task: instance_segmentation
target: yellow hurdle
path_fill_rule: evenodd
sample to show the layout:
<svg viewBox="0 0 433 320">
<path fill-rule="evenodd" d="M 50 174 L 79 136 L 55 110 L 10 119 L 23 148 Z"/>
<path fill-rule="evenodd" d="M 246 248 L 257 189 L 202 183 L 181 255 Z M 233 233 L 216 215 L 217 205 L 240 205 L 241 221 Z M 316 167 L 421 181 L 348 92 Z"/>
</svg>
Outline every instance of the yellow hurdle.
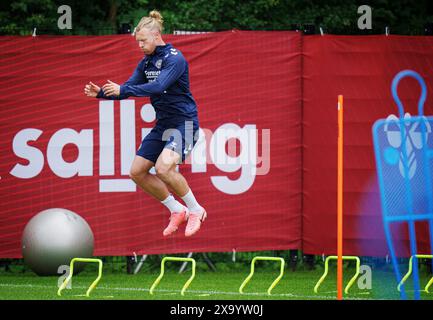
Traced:
<svg viewBox="0 0 433 320">
<path fill-rule="evenodd" d="M 412 272 L 413 264 L 413 259 L 414 257 L 424 259 L 433 259 L 433 255 L 416 254 L 416 255 L 411 256 L 410 260 L 409 261 L 409 267 L 408 271 L 401 281 L 398 285 L 397 289 L 400 293 L 401 289 L 401 288 L 404 283 L 410 276 Z M 427 284 L 424 290 L 428 293 L 429 293 L 429 289 L 430 287 L 433 283 L 433 277 L 432 277 Z"/>
<path fill-rule="evenodd" d="M 64 281 L 57 291 L 57 295 L 61 297 L 61 292 L 65 289 L 70 280 L 72 279 L 74 267 L 74 263 L 76 262 L 93 263 L 97 263 L 99 264 L 98 273 L 98 277 L 93 282 L 88 289 L 85 296 L 89 297 L 94 288 L 95 288 L 102 277 L 102 272 L 103 264 L 101 260 L 100 259 L 88 258 L 73 258 L 70 263 L 70 271 L 69 275 Z"/>
<path fill-rule="evenodd" d="M 349 290 L 359 275 L 360 273 L 360 261 L 359 257 L 355 256 L 343 256 L 342 258 L 343 262 L 345 260 L 355 260 L 356 262 L 356 272 L 354 276 L 351 279 L 345 288 L 344 292 L 347 294 L 349 293 Z M 317 293 L 320 286 L 325 279 L 328 273 L 329 269 L 329 261 L 332 260 L 337 260 L 339 256 L 328 256 L 325 261 L 325 268 L 324 273 L 320 279 L 319 279 L 314 288 L 314 292 Z"/>
<path fill-rule="evenodd" d="M 160 274 L 156 280 L 155 280 L 150 289 L 149 293 L 152 295 L 154 290 L 161 280 L 163 278 L 165 270 L 165 262 L 168 261 L 172 261 L 191 262 L 192 264 L 192 274 L 191 276 L 184 285 L 181 291 L 181 295 L 184 296 L 185 294 L 186 289 L 188 288 L 195 276 L 196 267 L 196 263 L 195 259 L 191 258 L 171 257 L 164 257 L 161 262 L 161 270 Z"/>
<path fill-rule="evenodd" d="M 267 291 L 267 294 L 270 295 L 272 290 L 278 283 L 283 276 L 285 263 L 284 259 L 279 257 L 265 257 L 257 256 L 259 257 L 254 257 L 251 263 L 251 269 L 250 273 L 240 286 L 239 291 L 242 295 L 244 293 L 243 290 L 244 288 L 251 279 L 253 277 L 254 271 L 255 262 L 258 260 L 267 261 L 279 261 L 280 263 L 280 272 L 279 276 L 275 279 Z"/>
</svg>

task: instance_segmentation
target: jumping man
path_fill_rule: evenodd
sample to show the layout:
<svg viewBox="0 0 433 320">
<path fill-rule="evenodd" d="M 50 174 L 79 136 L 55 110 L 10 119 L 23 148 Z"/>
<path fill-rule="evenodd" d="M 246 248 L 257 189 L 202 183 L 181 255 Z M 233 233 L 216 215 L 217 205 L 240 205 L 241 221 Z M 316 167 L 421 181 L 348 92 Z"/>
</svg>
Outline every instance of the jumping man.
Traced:
<svg viewBox="0 0 433 320">
<path fill-rule="evenodd" d="M 135 31 L 135 37 L 145 56 L 139 63 L 131 77 L 124 84 L 119 85 L 109 80 L 101 88 L 90 81 L 85 87 L 84 92 L 89 97 L 112 99 L 124 99 L 132 96 L 137 97 L 148 96 L 156 111 L 157 122 L 155 126 L 143 140 L 133 161 L 130 171 L 130 176 L 133 181 L 146 192 L 158 200 L 170 210 L 170 221 L 163 233 L 164 237 L 173 234 L 183 222 L 187 222 L 185 236 L 191 236 L 198 231 L 207 214 L 204 208 L 200 206 L 183 175 L 176 171 L 176 165 L 183 162 L 190 153 L 196 142 L 195 136 L 199 126 L 196 103 L 190 91 L 188 64 L 181 52 L 163 41 L 161 34 L 163 27 L 163 20 L 161 14 L 155 10 L 150 12 L 149 17 L 143 17 L 138 24 Z M 169 191 L 168 186 L 183 200 L 186 206 L 177 201 Z M 155 166 L 156 175 L 152 175 L 149 170 Z"/>
</svg>

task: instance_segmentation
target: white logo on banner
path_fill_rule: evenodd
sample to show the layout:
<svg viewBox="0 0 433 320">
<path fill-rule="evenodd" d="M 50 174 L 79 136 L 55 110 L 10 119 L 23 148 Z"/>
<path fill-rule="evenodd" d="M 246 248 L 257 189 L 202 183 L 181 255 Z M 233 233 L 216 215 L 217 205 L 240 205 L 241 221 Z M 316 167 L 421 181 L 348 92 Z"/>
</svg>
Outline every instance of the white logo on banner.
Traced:
<svg viewBox="0 0 433 320">
<path fill-rule="evenodd" d="M 220 171 L 224 173 L 241 172 L 236 180 L 223 174 L 210 177 L 212 183 L 216 189 L 227 194 L 240 194 L 250 189 L 254 182 L 257 175 L 266 175 L 270 169 L 270 129 L 261 129 L 261 154 L 257 150 L 259 134 L 255 124 L 247 124 L 242 127 L 234 123 L 226 123 L 217 128 L 215 132 L 201 127 L 194 138 L 197 142 L 193 150 L 190 146 L 185 149 L 185 153 L 192 153 L 185 163 L 190 164 L 192 173 L 206 173 L 209 165 L 213 165 Z M 30 179 L 36 177 L 42 172 L 46 160 L 51 171 L 60 178 L 72 178 L 76 176 L 94 176 L 93 164 L 94 152 L 93 129 L 84 129 L 79 131 L 69 128 L 63 128 L 54 133 L 49 140 L 46 151 L 46 159 L 43 152 L 38 148 L 29 144 L 29 142 L 36 141 L 45 133 L 41 130 L 36 128 L 26 128 L 16 133 L 12 143 L 13 152 L 17 157 L 27 160 L 26 164 L 16 163 L 9 174 L 21 179 Z M 115 178 L 115 142 L 114 101 L 99 101 L 99 192 L 135 192 L 137 189 L 135 184 L 129 177 L 130 168 L 136 153 L 136 137 L 135 100 L 121 100 L 120 107 L 120 175 L 125 178 Z M 151 104 L 144 104 L 140 111 L 141 120 L 150 125 L 141 129 L 141 140 L 151 131 L 151 124 L 156 118 L 155 110 Z M 70 144 L 75 145 L 79 152 L 75 160 L 71 162 L 65 161 L 62 155 L 64 147 Z M 241 146 L 237 151 L 237 140 Z M 150 173 L 155 173 L 153 168 Z"/>
</svg>

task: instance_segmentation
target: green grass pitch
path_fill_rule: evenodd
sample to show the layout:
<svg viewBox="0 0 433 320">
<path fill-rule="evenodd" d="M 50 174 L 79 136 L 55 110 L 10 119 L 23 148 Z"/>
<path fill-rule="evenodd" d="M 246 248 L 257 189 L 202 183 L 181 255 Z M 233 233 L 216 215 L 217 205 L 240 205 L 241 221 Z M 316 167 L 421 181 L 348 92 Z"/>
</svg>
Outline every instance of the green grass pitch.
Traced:
<svg viewBox="0 0 433 320">
<path fill-rule="evenodd" d="M 298 270 L 294 272 L 287 270 L 279 283 L 273 290 L 270 296 L 266 293 L 267 289 L 279 272 L 270 268 L 256 271 L 253 278 L 244 290 L 245 294 L 240 294 L 238 290 L 242 282 L 248 274 L 249 268 L 245 266 L 245 270 L 223 271 L 212 272 L 205 270 L 197 270 L 196 276 L 184 296 L 180 296 L 180 290 L 190 275 L 188 268 L 184 273 L 178 274 L 176 270 L 167 270 L 164 277 L 156 289 L 154 295 L 149 295 L 149 290 L 153 282 L 159 274 L 159 270 L 145 270 L 135 275 L 129 275 L 122 272 L 111 272 L 105 268 L 103 276 L 99 284 L 92 293 L 90 299 L 84 296 L 89 285 L 96 277 L 96 269 L 90 268 L 73 277 L 71 289 L 65 289 L 61 297 L 57 297 L 58 277 L 39 277 L 30 271 L 22 272 L 0 272 L 0 299 L 5 300 L 14 299 L 35 300 L 71 300 L 80 299 L 111 300 L 202 300 L 311 300 L 334 300 L 336 293 L 336 269 L 331 267 L 329 275 L 320 288 L 318 295 L 313 292 L 314 286 L 324 270 L 320 265 L 314 271 Z M 344 295 L 344 299 L 399 299 L 394 276 L 391 271 L 373 270 L 372 288 L 360 290 L 356 281 L 348 295 Z M 345 284 L 354 273 L 354 268 L 346 267 L 344 271 Z M 425 285 L 430 279 L 426 272 L 421 274 L 421 286 Z M 410 298 L 413 293 L 411 281 L 408 281 L 406 289 Z M 422 292 L 422 299 L 433 299 L 433 294 Z"/>
</svg>

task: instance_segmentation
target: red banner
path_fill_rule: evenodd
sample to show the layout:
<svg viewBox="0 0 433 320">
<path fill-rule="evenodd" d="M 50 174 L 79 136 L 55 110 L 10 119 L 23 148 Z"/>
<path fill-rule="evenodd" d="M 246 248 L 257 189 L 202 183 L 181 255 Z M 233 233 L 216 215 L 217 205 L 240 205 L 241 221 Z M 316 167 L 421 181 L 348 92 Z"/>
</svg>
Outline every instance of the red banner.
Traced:
<svg viewBox="0 0 433 320">
<path fill-rule="evenodd" d="M 237 251 L 303 249 L 305 253 L 336 254 L 337 118 L 337 94 L 344 94 L 345 123 L 344 142 L 344 254 L 385 256 L 388 252 L 384 238 L 372 143 L 371 127 L 375 120 L 397 113 L 390 91 L 391 78 L 402 69 L 414 69 L 425 78 L 429 92 L 433 92 L 432 82 L 433 40 L 428 37 L 387 36 L 304 36 L 289 32 L 229 32 L 182 36 L 165 36 L 165 40 L 181 50 L 189 62 L 192 92 L 198 104 L 202 138 L 195 148 L 189 162 L 180 167 L 200 203 L 207 209 L 208 217 L 199 233 L 191 238 L 184 238 L 182 230 L 172 238 L 163 238 L 162 231 L 168 223 L 168 210 L 135 186 L 128 177 L 130 163 L 142 138 L 154 124 L 154 114 L 148 99 L 140 98 L 114 102 L 85 98 L 82 87 L 90 80 L 101 85 L 108 79 L 120 83 L 126 80 L 142 56 L 132 36 L 0 37 L 0 84 L 5 93 L 0 98 L 1 153 L 0 174 L 0 259 L 21 257 L 20 242 L 23 229 L 30 218 L 44 209 L 62 207 L 78 213 L 88 221 L 95 234 L 95 255 L 155 254 L 206 251 Z M 415 114 L 420 90 L 415 80 L 409 79 L 401 82 L 399 92 L 408 113 Z M 428 252 L 426 226 L 419 225 L 420 251 Z M 432 98 L 428 95 L 424 114 L 432 114 Z M 233 140 L 238 140 L 236 151 L 230 147 Z M 404 235 L 399 242 L 406 244 Z"/>
<path fill-rule="evenodd" d="M 372 140 L 372 125 L 377 119 L 386 118 L 391 114 L 399 115 L 391 94 L 391 83 L 394 76 L 403 69 L 411 69 L 421 74 L 427 84 L 429 93 L 433 93 L 433 39 L 429 37 L 387 36 L 327 36 L 309 36 L 303 38 L 303 120 L 304 128 L 303 143 L 304 147 L 303 158 L 303 248 L 305 252 L 319 254 L 336 254 L 337 215 L 337 94 L 344 94 L 344 254 L 382 256 L 388 255 L 388 250 L 384 235 Z M 421 90 L 415 79 L 405 79 L 399 87 L 399 93 L 407 112 L 414 116 L 418 113 L 417 104 Z M 407 225 L 393 226 L 397 240 L 395 244 L 400 254 L 408 255 L 407 238 Z M 429 252 L 427 226 L 420 223 L 418 236 L 419 244 L 419 252 Z M 431 115 L 433 102 L 432 94 L 428 94 L 424 114 Z"/>
<path fill-rule="evenodd" d="M 109 255 L 154 254 L 205 251 L 242 251 L 301 248 L 302 153 L 301 128 L 301 37 L 297 32 L 230 32 L 185 36 L 165 36 L 165 40 L 183 52 L 190 65 L 191 88 L 198 105 L 202 137 L 193 152 L 190 163 L 180 167 L 200 203 L 207 209 L 208 217 L 201 231 L 193 238 L 185 238 L 181 230 L 172 238 L 163 238 L 162 231 L 167 224 L 169 215 L 167 209 L 135 186 L 128 177 L 129 167 L 142 138 L 154 124 L 154 114 L 147 98 L 141 98 L 112 102 L 86 98 L 82 89 L 89 80 L 101 85 L 108 79 L 120 83 L 128 78 L 142 57 L 138 45 L 132 36 L 0 37 L 0 85 L 4 91 L 0 98 L 1 153 L 0 172 L 0 258 L 17 258 L 21 256 L 21 235 L 26 224 L 32 216 L 45 209 L 59 207 L 74 211 L 87 220 L 95 235 L 95 255 Z M 240 148 L 226 150 L 229 139 L 236 139 Z"/>
</svg>

